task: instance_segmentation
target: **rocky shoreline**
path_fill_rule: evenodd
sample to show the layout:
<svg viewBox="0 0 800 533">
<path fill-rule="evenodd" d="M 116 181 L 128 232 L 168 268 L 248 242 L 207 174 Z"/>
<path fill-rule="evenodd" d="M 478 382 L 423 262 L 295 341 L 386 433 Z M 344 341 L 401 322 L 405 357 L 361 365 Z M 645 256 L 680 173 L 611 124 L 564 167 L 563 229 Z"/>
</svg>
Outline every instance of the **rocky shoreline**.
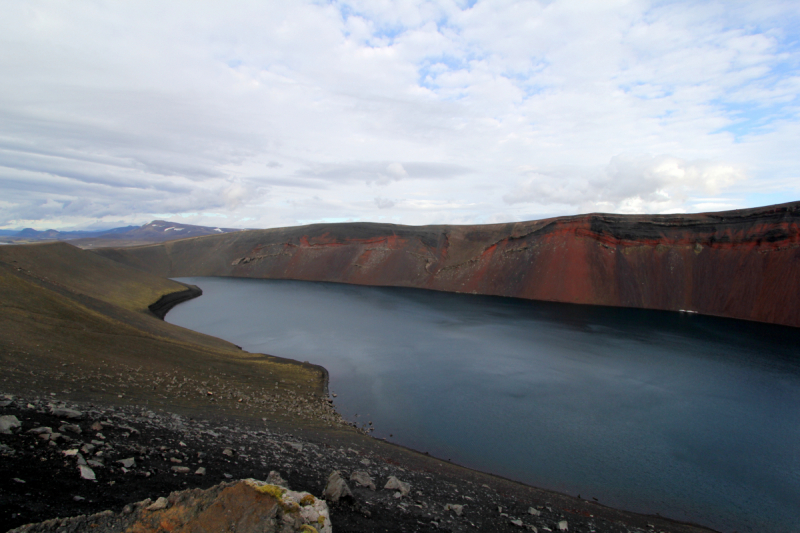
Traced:
<svg viewBox="0 0 800 533">
<path fill-rule="evenodd" d="M 327 496 L 333 531 L 566 531 L 592 533 L 627 533 L 704 531 L 698 527 L 612 510 L 597 504 L 542 491 L 464 469 L 435 467 L 436 460 L 423 458 L 420 462 L 404 460 L 405 449 L 394 454 L 391 448 L 372 439 L 340 439 L 287 432 L 266 421 L 190 417 L 150 407 L 58 401 L 55 397 L 24 397 L 0 395 L 0 428 L 7 427 L 0 435 L 0 531 L 53 518 L 92 514 L 108 510 L 118 513 L 133 502 L 164 497 L 175 491 L 209 487 L 232 480 L 281 476 L 293 490 Z M 329 478 L 336 470 L 345 486 L 336 496 L 330 491 Z"/>
</svg>

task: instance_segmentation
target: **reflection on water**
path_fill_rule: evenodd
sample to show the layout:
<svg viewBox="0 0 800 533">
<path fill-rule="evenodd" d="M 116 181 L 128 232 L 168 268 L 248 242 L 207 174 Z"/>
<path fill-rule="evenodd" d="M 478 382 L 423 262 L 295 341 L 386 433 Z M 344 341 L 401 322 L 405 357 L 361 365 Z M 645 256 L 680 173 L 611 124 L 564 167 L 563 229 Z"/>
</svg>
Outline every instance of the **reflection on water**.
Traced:
<svg viewBox="0 0 800 533">
<path fill-rule="evenodd" d="M 699 523 L 727 531 L 797 531 L 800 515 L 800 330 L 688 314 L 559 304 L 393 288 L 362 287 L 308 282 L 219 278 L 183 278 L 203 288 L 204 296 L 176 307 L 167 315 L 167 321 L 229 340 L 248 350 L 314 362 L 328 368 L 337 408 L 347 420 L 374 424 L 375 435 L 464 465 L 615 506 Z"/>
</svg>

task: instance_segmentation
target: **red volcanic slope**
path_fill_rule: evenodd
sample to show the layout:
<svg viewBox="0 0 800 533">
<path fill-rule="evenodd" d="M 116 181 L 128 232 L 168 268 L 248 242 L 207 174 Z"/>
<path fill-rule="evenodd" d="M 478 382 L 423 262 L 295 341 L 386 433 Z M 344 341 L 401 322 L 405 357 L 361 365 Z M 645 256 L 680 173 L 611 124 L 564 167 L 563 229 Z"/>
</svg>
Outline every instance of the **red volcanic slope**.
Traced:
<svg viewBox="0 0 800 533">
<path fill-rule="evenodd" d="M 761 208 L 690 215 L 624 215 L 592 214 L 528 222 L 475 226 L 429 226 L 417 227 L 364 223 L 332 224 L 239 232 L 127 249 L 108 249 L 96 251 L 113 259 L 167 276 L 225 276 L 326 281 L 368 285 L 399 286 L 584 304 L 695 311 L 701 313 L 800 327 L 800 202 Z"/>
</svg>

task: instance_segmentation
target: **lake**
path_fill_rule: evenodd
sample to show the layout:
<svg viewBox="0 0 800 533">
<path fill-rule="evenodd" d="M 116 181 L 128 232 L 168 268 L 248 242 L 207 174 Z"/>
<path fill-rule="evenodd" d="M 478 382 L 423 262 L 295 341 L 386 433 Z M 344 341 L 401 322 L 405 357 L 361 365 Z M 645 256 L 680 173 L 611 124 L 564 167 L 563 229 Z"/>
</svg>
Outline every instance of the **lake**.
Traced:
<svg viewBox="0 0 800 533">
<path fill-rule="evenodd" d="M 166 321 L 231 341 L 250 351 L 308 361 L 327 367 L 337 410 L 349 421 L 373 424 L 375 436 L 476 469 L 613 506 L 702 524 L 726 532 L 797 532 L 800 528 L 800 329 L 680 313 L 551 303 L 397 288 L 368 287 L 314 282 L 220 278 L 179 278 L 202 288 L 204 295 L 170 310 Z"/>
</svg>

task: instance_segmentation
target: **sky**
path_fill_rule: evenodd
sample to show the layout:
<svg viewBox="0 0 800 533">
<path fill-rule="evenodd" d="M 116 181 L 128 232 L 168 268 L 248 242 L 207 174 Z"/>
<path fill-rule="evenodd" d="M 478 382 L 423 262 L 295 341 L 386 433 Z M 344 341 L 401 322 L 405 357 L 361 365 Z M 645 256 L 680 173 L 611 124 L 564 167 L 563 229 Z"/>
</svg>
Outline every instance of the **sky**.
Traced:
<svg viewBox="0 0 800 533">
<path fill-rule="evenodd" d="M 3 0 L 0 21 L 0 229 L 103 229 L 161 219 L 210 226 L 264 228 L 323 222 L 374 221 L 416 225 L 497 223 L 585 213 L 687 213 L 727 210 L 800 200 L 800 11 L 796 1 L 724 2 L 473 0 L 231 1 Z"/>
</svg>

